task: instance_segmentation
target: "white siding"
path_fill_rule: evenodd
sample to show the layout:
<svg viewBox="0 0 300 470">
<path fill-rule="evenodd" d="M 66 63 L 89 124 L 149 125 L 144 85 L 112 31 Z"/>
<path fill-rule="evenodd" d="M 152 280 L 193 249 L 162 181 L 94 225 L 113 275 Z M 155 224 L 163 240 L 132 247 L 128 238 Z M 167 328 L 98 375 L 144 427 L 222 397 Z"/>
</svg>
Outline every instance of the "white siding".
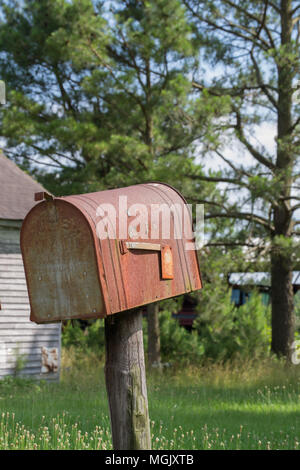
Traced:
<svg viewBox="0 0 300 470">
<path fill-rule="evenodd" d="M 30 308 L 23 264 L 21 255 L 17 254 L 0 254 L 0 301 L 1 305 L 0 316 L 0 378 L 5 376 L 14 374 L 17 361 L 17 357 L 24 358 L 26 362 L 21 374 L 48 380 L 59 380 L 59 371 L 56 373 L 41 374 L 42 347 L 51 348 L 58 348 L 60 358 L 61 324 L 56 324 L 38 325 L 30 321 Z"/>
<path fill-rule="evenodd" d="M 20 230 L 22 221 L 15 221 L 3 219 L 0 219 L 0 253 L 20 253 L 20 242 L 19 244 Z"/>
</svg>

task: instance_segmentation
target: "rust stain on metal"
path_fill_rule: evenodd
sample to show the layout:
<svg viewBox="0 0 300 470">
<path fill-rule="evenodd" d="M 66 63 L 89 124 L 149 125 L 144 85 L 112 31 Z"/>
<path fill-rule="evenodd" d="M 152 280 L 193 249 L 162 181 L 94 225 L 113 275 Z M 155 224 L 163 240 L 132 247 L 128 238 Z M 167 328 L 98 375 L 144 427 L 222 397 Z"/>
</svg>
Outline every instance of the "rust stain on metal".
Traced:
<svg viewBox="0 0 300 470">
<path fill-rule="evenodd" d="M 31 211 L 26 219 L 22 236 L 23 255 L 26 266 L 25 271 L 31 306 L 31 319 L 38 323 L 43 323 L 74 318 L 86 318 L 95 316 L 95 309 L 99 317 L 103 309 L 103 300 L 100 287 L 97 262 L 95 257 L 94 240 L 90 227 L 85 218 L 75 207 L 65 201 L 57 199 L 53 202 L 43 202 L 37 205 L 35 211 Z"/>
<path fill-rule="evenodd" d="M 162 278 L 165 279 L 173 279 L 174 277 L 174 271 L 173 260 L 172 249 L 168 246 L 163 246 L 161 250 L 161 256 L 162 274 Z"/>
<path fill-rule="evenodd" d="M 129 252 L 128 251 L 128 250 L 126 242 L 123 241 L 125 240 L 121 240 L 119 243 L 120 249 L 121 254 L 123 255 Z"/>
<path fill-rule="evenodd" d="M 146 304 L 202 288 L 199 266 L 195 250 L 185 251 L 185 244 L 194 242 L 186 236 L 182 239 L 177 239 L 175 221 L 177 215 L 172 213 L 170 224 L 170 237 L 165 240 L 160 230 L 158 236 L 154 233 L 155 229 L 151 219 L 151 205 L 158 205 L 174 206 L 179 212 L 186 202 L 176 190 L 162 183 L 149 183 L 124 188 L 80 195 L 43 200 L 30 211 L 23 223 L 21 234 L 21 246 L 31 306 L 31 319 L 38 323 L 44 323 L 63 320 L 70 318 L 99 318 Z M 120 197 L 126 197 L 128 207 L 138 204 L 144 204 L 148 210 L 148 217 L 144 238 L 132 239 L 133 230 L 128 230 L 126 239 L 119 231 L 119 221 L 124 215 L 119 210 Z M 97 227 L 102 218 L 96 210 L 106 204 L 116 208 L 116 233 L 113 233 L 114 221 L 107 217 L 108 224 L 110 228 L 110 237 L 101 240 L 97 234 Z M 129 229 L 135 218 L 135 211 L 127 211 L 125 215 Z M 190 227 L 183 233 L 192 233 Z M 191 224 L 189 219 L 184 223 Z"/>
</svg>

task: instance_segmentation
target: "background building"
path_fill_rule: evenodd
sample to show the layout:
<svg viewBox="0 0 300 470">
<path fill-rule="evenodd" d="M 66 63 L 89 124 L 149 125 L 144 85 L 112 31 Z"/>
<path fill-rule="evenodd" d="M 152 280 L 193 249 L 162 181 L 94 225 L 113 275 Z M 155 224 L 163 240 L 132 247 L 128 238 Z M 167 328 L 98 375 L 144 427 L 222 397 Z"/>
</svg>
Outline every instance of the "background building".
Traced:
<svg viewBox="0 0 300 470">
<path fill-rule="evenodd" d="M 29 321 L 30 308 L 22 259 L 20 251 L 20 231 L 23 219 L 31 208 L 35 205 L 34 198 L 34 193 L 45 189 L 0 152 L 0 303 L 1 307 L 0 314 L 0 378 L 9 375 L 26 375 L 51 380 L 58 380 L 59 376 L 60 362 L 61 324 L 37 325 Z"/>
</svg>

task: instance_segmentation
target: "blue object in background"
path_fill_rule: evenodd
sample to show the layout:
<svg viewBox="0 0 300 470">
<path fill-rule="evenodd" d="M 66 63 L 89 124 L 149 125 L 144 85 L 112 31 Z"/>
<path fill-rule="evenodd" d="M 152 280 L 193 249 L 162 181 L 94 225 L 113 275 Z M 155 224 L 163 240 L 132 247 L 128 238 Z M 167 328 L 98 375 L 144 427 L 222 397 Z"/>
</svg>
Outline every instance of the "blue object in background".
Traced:
<svg viewBox="0 0 300 470">
<path fill-rule="evenodd" d="M 245 304 L 246 301 L 250 299 L 251 295 L 251 292 L 246 292 L 242 290 L 237 288 L 233 288 L 232 291 L 231 296 L 231 300 L 236 306 L 240 306 Z M 260 294 L 263 305 L 268 306 L 269 304 L 270 298 L 270 294 L 266 292 L 261 292 Z"/>
</svg>

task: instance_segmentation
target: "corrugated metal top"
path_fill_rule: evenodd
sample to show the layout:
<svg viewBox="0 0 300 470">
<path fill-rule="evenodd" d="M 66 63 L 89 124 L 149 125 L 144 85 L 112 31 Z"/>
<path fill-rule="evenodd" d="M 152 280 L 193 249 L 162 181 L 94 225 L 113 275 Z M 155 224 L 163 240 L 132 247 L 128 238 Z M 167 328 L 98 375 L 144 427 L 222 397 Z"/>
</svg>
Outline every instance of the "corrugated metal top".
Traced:
<svg viewBox="0 0 300 470">
<path fill-rule="evenodd" d="M 263 272 L 247 273 L 240 272 L 236 273 L 231 273 L 229 276 L 229 283 L 232 285 L 252 285 L 269 286 L 271 285 L 270 274 L 267 272 Z M 300 285 L 300 271 L 293 271 L 292 284 L 294 285 Z"/>
<path fill-rule="evenodd" d="M 36 204 L 34 201 L 34 192 L 45 191 L 44 188 L 31 177 L 24 172 L 13 162 L 3 155 L 0 150 L 0 219 L 23 220 L 30 209 Z"/>
</svg>

